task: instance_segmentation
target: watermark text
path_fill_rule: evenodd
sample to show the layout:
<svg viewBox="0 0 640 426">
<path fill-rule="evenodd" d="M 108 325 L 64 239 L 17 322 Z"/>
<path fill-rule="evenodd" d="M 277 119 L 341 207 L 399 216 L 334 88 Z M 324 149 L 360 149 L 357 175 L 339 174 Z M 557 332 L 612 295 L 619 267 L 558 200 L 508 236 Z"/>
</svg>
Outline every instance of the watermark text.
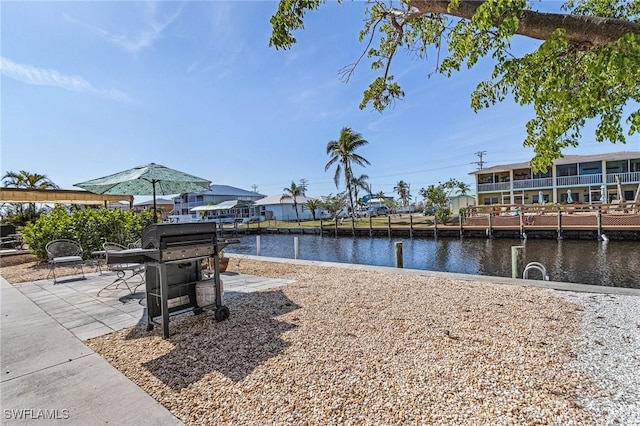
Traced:
<svg viewBox="0 0 640 426">
<path fill-rule="evenodd" d="M 62 420 L 70 418 L 69 409 L 27 409 L 22 408 L 18 409 L 3 409 L 3 416 L 5 420 Z"/>
</svg>

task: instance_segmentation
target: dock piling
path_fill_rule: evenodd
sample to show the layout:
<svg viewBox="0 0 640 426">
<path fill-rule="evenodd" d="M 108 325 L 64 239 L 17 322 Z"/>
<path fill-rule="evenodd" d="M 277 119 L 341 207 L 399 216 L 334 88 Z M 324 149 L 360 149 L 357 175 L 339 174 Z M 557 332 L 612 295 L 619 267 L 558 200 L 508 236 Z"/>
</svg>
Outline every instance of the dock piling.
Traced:
<svg viewBox="0 0 640 426">
<path fill-rule="evenodd" d="M 402 244 L 404 244 L 400 241 L 396 241 L 395 243 L 394 241 L 395 262 L 395 267 L 398 268 L 403 268 L 403 253 Z"/>
<path fill-rule="evenodd" d="M 524 246 L 512 246 L 511 249 L 512 276 L 512 278 L 521 278 L 521 272 L 524 268 Z"/>
</svg>

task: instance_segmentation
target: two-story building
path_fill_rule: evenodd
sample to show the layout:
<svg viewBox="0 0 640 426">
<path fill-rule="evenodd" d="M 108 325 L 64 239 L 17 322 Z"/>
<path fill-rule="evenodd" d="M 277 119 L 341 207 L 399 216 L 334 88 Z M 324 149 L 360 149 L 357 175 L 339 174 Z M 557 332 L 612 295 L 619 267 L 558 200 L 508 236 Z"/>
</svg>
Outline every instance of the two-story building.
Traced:
<svg viewBox="0 0 640 426">
<path fill-rule="evenodd" d="M 637 195 L 640 178 L 640 151 L 624 151 L 613 153 L 590 155 L 569 155 L 555 160 L 551 168 L 543 172 L 534 172 L 529 162 L 500 165 L 475 171 L 469 174 L 475 175 L 477 200 L 479 205 L 503 204 L 572 203 L 590 204 L 597 203 L 609 203 L 622 197 L 628 201 L 633 200 Z"/>
<path fill-rule="evenodd" d="M 212 184 L 209 191 L 188 193 L 182 194 L 173 198 L 174 207 L 173 215 L 168 218 L 172 220 L 177 220 L 181 222 L 202 220 L 204 214 L 210 217 L 218 217 L 221 215 L 235 215 L 245 217 L 253 215 L 255 209 L 254 205 L 255 201 L 266 197 L 262 194 L 227 185 L 222 185 Z M 213 209 L 201 211 L 193 209 L 200 206 L 215 205 Z"/>
</svg>

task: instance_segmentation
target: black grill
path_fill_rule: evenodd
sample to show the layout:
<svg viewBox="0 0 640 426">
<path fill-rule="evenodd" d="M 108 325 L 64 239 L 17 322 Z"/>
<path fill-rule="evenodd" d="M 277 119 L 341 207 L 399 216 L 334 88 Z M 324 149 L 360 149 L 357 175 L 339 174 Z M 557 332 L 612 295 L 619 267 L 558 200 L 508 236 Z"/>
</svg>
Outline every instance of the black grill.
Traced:
<svg viewBox="0 0 640 426">
<path fill-rule="evenodd" d="M 216 225 L 213 221 L 208 223 L 160 224 L 152 224 L 144 229 L 142 235 L 142 249 L 130 255 L 144 256 L 146 267 L 146 285 L 148 330 L 152 330 L 154 324 L 159 325 L 162 320 L 164 338 L 169 338 L 169 319 L 170 315 L 191 311 L 199 315 L 203 309 L 214 309 L 216 320 L 221 321 L 229 317 L 229 309 L 222 304 L 222 289 L 219 273 L 217 254 L 227 243 L 217 241 Z M 215 302 L 204 306 L 198 306 L 195 287 L 200 283 L 211 283 L 215 290 Z M 214 266 L 212 280 L 203 280 L 202 260 L 212 257 Z"/>
</svg>

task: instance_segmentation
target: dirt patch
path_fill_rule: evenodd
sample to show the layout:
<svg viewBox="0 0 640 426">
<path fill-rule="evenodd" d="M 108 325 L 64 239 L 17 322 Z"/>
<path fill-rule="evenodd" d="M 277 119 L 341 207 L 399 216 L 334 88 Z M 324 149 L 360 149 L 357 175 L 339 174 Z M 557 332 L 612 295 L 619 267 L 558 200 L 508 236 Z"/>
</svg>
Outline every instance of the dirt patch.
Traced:
<svg viewBox="0 0 640 426">
<path fill-rule="evenodd" d="M 50 269 L 49 263 L 39 261 L 33 254 L 21 254 L 19 255 L 5 255 L 0 258 L 0 275 L 12 284 L 16 283 L 36 281 L 47 279 Z M 78 274 L 78 269 L 73 267 L 58 267 L 56 270 L 56 276 L 68 276 Z M 85 272 L 89 270 L 85 268 Z"/>
</svg>

